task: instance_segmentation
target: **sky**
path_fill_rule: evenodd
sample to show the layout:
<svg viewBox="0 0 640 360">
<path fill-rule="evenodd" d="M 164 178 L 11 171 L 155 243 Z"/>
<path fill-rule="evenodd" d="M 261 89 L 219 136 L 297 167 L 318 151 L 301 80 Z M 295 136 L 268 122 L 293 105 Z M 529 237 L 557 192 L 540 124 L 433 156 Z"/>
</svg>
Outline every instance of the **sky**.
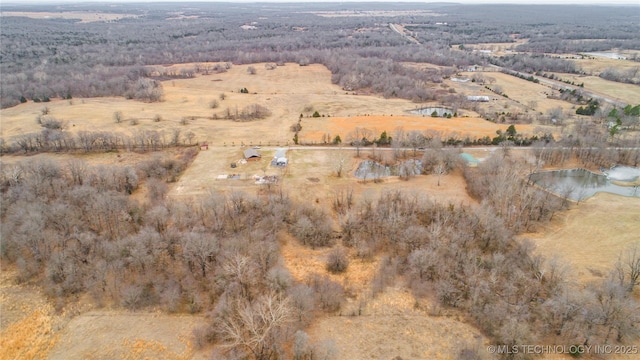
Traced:
<svg viewBox="0 0 640 360">
<path fill-rule="evenodd" d="M 71 3 L 106 2 L 131 3 L 150 2 L 294 2 L 298 3 L 303 2 L 383 2 L 392 3 L 398 1 L 380 0 L 345 0 L 341 1 L 335 0 L 0 0 L 0 4 L 34 4 L 38 3 L 45 4 L 67 4 Z M 593 4 L 612 5 L 616 4 L 629 5 L 640 5 L 640 0 L 455 0 L 427 1 L 405 0 L 404 2 L 449 2 L 471 4 L 487 3 L 496 4 Z"/>
</svg>

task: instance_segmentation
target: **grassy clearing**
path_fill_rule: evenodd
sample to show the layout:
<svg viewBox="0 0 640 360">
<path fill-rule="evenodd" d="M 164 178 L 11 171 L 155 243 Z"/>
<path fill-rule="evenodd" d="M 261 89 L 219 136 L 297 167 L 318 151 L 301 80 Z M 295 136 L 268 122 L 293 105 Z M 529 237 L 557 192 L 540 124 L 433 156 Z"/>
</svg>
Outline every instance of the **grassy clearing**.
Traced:
<svg viewBox="0 0 640 360">
<path fill-rule="evenodd" d="M 309 334 L 315 339 L 333 339 L 338 350 L 337 359 L 393 359 L 397 357 L 404 359 L 455 359 L 461 349 L 467 346 L 477 347 L 481 354 L 486 347 L 484 336 L 471 326 L 463 323 L 454 316 L 434 316 L 430 314 L 440 312 L 433 304 L 417 302 L 411 294 L 395 288 L 389 288 L 362 308 L 362 316 L 337 316 L 324 318 L 312 325 Z"/>
<path fill-rule="evenodd" d="M 16 285 L 17 271 L 11 268 L 3 267 L 0 277 L 0 350 L 0 359 L 30 359 L 46 357 L 58 339 L 57 329 L 53 306 L 47 300 L 39 289 L 26 285 Z"/>
<path fill-rule="evenodd" d="M 615 263 L 620 253 L 633 243 L 639 241 L 640 227 L 640 215 L 637 198 L 624 197 L 605 193 L 598 193 L 593 197 L 581 203 L 562 214 L 543 231 L 537 234 L 529 234 L 525 235 L 537 245 L 537 251 L 548 258 L 558 256 L 569 264 L 574 274 L 582 281 L 591 281 L 605 276 Z"/>
<path fill-rule="evenodd" d="M 197 354 L 190 341 L 192 329 L 203 323 L 203 319 L 199 317 L 186 315 L 169 315 L 145 312 L 135 313 L 121 311 L 95 310 L 81 315 L 71 320 L 61 333 L 59 342 L 52 350 L 49 359 L 67 359 L 72 358 L 95 359 L 113 358 L 128 359 L 137 359 L 158 358 L 179 360 L 184 359 L 203 358 L 203 354 Z"/>
</svg>

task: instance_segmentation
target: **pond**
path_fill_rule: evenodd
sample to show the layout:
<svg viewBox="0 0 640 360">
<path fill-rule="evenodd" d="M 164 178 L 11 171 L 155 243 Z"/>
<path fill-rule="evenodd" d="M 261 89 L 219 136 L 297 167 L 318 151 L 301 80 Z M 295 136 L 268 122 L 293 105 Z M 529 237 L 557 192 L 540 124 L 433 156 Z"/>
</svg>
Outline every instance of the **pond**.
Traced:
<svg viewBox="0 0 640 360">
<path fill-rule="evenodd" d="M 436 113 L 438 117 L 445 117 L 449 115 L 453 116 L 454 112 L 450 109 L 445 108 L 441 107 L 427 107 L 425 108 L 418 109 L 410 111 L 413 114 L 431 116 L 435 113 Z"/>
<path fill-rule="evenodd" d="M 377 179 L 390 176 L 417 175 L 422 174 L 422 162 L 419 160 L 409 160 L 390 166 L 384 165 L 371 160 L 366 160 L 361 162 L 355 172 L 354 177 L 361 179 Z"/>
<path fill-rule="evenodd" d="M 542 187 L 561 196 L 577 201 L 583 200 L 592 196 L 598 192 L 606 192 L 625 196 L 636 197 L 640 197 L 640 189 L 636 186 L 622 186 L 612 183 L 612 180 L 605 175 L 601 175 L 584 169 L 568 169 L 562 170 L 539 172 L 530 175 L 530 180 Z M 632 174 L 630 169 L 637 169 L 632 168 L 621 170 L 620 168 L 616 173 L 615 168 L 609 171 L 613 171 L 618 176 L 625 177 L 625 181 L 635 180 L 626 176 Z"/>
</svg>

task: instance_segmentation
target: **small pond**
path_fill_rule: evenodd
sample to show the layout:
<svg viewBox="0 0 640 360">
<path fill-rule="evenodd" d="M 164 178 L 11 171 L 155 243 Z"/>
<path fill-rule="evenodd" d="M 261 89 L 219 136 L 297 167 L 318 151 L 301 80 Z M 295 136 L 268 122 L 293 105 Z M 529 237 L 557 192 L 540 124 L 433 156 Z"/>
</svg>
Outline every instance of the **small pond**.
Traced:
<svg viewBox="0 0 640 360">
<path fill-rule="evenodd" d="M 441 107 L 427 107 L 425 108 L 418 109 L 410 111 L 413 114 L 431 116 L 435 113 L 436 113 L 438 117 L 445 117 L 450 114 L 452 117 L 454 112 L 450 109 L 445 108 Z"/>
<path fill-rule="evenodd" d="M 620 186 L 612 183 L 612 178 L 583 169 L 568 169 L 564 170 L 548 171 L 535 173 L 530 175 L 530 180 L 536 184 L 553 192 L 561 196 L 578 201 L 588 198 L 599 192 L 607 192 L 625 196 L 636 197 L 640 197 L 640 189 L 636 186 Z M 640 171 L 640 169 L 626 168 L 615 168 L 606 171 L 611 172 L 622 181 L 631 181 L 635 179 L 633 176 L 635 170 Z"/>
<path fill-rule="evenodd" d="M 354 174 L 356 178 L 363 179 L 377 179 L 390 176 L 402 176 L 406 174 L 413 175 L 418 175 L 422 173 L 422 162 L 419 160 L 408 160 L 392 166 L 387 166 L 371 160 L 365 160 L 360 163 Z"/>
</svg>

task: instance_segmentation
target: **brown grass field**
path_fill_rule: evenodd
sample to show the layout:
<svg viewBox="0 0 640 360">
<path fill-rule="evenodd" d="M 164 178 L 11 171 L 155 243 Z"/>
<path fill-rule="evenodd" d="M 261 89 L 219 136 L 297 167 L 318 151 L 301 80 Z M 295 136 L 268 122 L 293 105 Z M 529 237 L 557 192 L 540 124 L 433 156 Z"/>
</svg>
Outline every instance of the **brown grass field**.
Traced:
<svg viewBox="0 0 640 360">
<path fill-rule="evenodd" d="M 477 348 L 483 354 L 487 343 L 485 338 L 478 330 L 460 321 L 455 314 L 441 313 L 437 307 L 427 301 L 417 302 L 413 296 L 404 290 L 389 287 L 383 293 L 372 299 L 363 307 L 361 316 L 335 316 L 324 318 L 312 325 L 309 331 L 310 336 L 319 342 L 325 339 L 332 339 L 335 343 L 338 353 L 336 359 L 344 360 L 351 359 L 394 359 L 398 357 L 405 359 L 454 359 L 463 347 Z"/>
<path fill-rule="evenodd" d="M 615 68 L 621 70 L 627 70 L 636 68 L 640 65 L 638 63 L 630 60 L 615 59 L 600 57 L 587 57 L 583 59 L 575 59 L 573 60 L 580 69 L 589 74 L 592 74 L 596 76 L 606 68 Z M 629 57 L 634 52 L 620 51 L 613 51 Z"/>
<path fill-rule="evenodd" d="M 301 141 L 320 143 L 324 134 L 340 135 L 346 143 L 349 132 L 358 127 L 367 128 L 377 136 L 384 130 L 392 136 L 395 129 L 439 132 L 445 136 L 466 137 L 492 136 L 506 125 L 487 122 L 466 111 L 469 116 L 449 119 L 408 115 L 407 111 L 423 105 L 404 100 L 349 94 L 330 82 L 330 72 L 320 64 L 303 67 L 291 64 L 268 71 L 256 63 L 257 75 L 248 75 L 247 66 L 234 66 L 226 73 L 163 82 L 166 101 L 152 104 L 116 98 L 57 100 L 48 103 L 28 103 L 0 111 L 2 138 L 41 130 L 35 119 L 46 105 L 52 116 L 66 120 L 70 131 L 93 130 L 116 131 L 131 134 L 139 129 L 157 129 L 169 134 L 175 128 L 196 133 L 198 142 L 208 141 L 212 147 L 200 152 L 178 181 L 170 185 L 169 198 L 196 198 L 209 192 L 262 194 L 266 191 L 281 190 L 297 201 L 311 202 L 329 212 L 334 195 L 340 191 L 353 191 L 355 200 L 376 199 L 384 192 L 400 190 L 443 203 L 477 206 L 477 202 L 466 194 L 464 177 L 458 172 L 442 175 L 440 186 L 435 175 L 411 177 L 407 182 L 391 176 L 380 183 L 363 182 L 352 176 L 360 161 L 374 155 L 389 159 L 392 151 L 367 149 L 356 158 L 354 148 L 330 149 L 308 149 L 292 146 L 290 127 L 303 112 Z M 0 278 L 0 359 L 128 358 L 207 359 L 206 351 L 193 349 L 190 336 L 192 329 L 205 321 L 201 316 L 169 315 L 151 311 L 135 312 L 78 306 L 59 315 L 41 291 L 27 285 L 15 285 L 15 272 L 3 268 Z M 462 346 L 476 347 L 483 353 L 488 339 L 455 312 L 442 309 L 429 300 L 417 300 L 402 288 L 389 288 L 376 297 L 371 296 L 369 287 L 379 260 L 364 261 L 353 258 L 345 274 L 329 276 L 345 286 L 351 296 L 340 316 L 320 317 L 308 330 L 314 342 L 332 338 L 339 350 L 339 359 L 447 359 L 454 358 Z M 521 236 L 533 240 L 539 253 L 548 257 L 559 256 L 570 264 L 575 280 L 582 282 L 596 280 L 609 269 L 624 248 L 638 239 L 640 224 L 637 199 L 605 194 L 599 194 L 559 215 L 540 232 Z M 459 93 L 490 96 L 497 99 L 486 105 L 497 111 L 514 111 L 531 102 L 536 102 L 535 111 L 542 112 L 558 106 L 570 112 L 572 104 L 545 98 L 550 88 L 503 74 L 487 72 L 510 98 L 505 100 L 474 83 L 444 82 Z M 328 249 L 311 250 L 298 244 L 290 235 L 280 235 L 283 261 L 295 279 L 302 280 L 314 273 L 327 274 L 324 265 Z M 121 152 L 87 154 L 39 154 L 31 157 L 51 158 L 63 162 L 72 157 L 81 157 L 90 164 L 113 164 L 132 165 L 153 155 Z M 245 123 L 207 119 L 212 115 L 255 103 L 265 106 L 273 113 L 268 118 Z M 262 159 L 232 168 L 230 164 L 242 158 L 242 150 L 255 145 L 261 145 Z M 286 169 L 270 167 L 276 147 L 287 147 L 290 164 Z M 271 188 L 254 184 L 253 175 L 277 175 L 281 180 Z M 615 84 L 585 82 L 585 86 L 593 86 L 603 92 Z M 343 177 L 335 176 L 335 165 L 340 158 L 344 159 Z M 26 159 L 22 156 L 2 156 L 2 163 L 7 164 Z M 518 133 L 534 132 L 535 125 L 517 125 Z M 113 117 L 114 111 L 122 111 L 125 121 L 116 125 Z M 478 149 L 471 151 L 478 159 L 491 153 Z M 216 179 L 220 175 L 239 174 L 241 179 Z M 183 125 L 179 122 L 184 115 L 199 117 Z M 220 101 L 219 109 L 210 109 L 209 102 L 215 99 Z M 330 117 L 308 118 L 315 110 Z M 247 87 L 251 94 L 239 94 L 238 89 Z M 152 122 L 154 115 L 162 115 L 162 122 Z M 362 316 L 348 316 L 358 309 L 362 310 Z M 139 125 L 130 125 L 130 119 L 138 119 Z M 547 355 L 546 359 L 568 358 Z M 218 100 L 221 93 L 226 95 L 225 101 Z"/>
<path fill-rule="evenodd" d="M 463 86 L 475 88 L 482 88 L 481 93 L 474 93 L 468 95 L 485 95 L 497 98 L 497 102 L 500 106 L 493 106 L 494 111 L 507 112 L 517 110 L 521 113 L 526 113 L 529 109 L 531 102 L 535 102 L 535 111 L 543 113 L 551 109 L 559 107 L 566 111 L 571 109 L 574 105 L 564 101 L 547 98 L 550 95 L 559 95 L 559 93 L 542 84 L 538 84 L 506 74 L 498 72 L 487 72 L 483 74 L 486 79 L 491 78 L 495 79 L 495 83 L 487 85 L 494 90 L 498 86 L 502 88 L 503 93 L 507 95 L 508 99 L 484 89 L 482 85 L 477 85 L 473 83 L 450 83 L 454 86 Z M 468 77 L 472 77 L 473 73 L 462 73 Z"/>
<path fill-rule="evenodd" d="M 49 109 L 50 116 L 67 121 L 67 131 L 98 130 L 131 134 L 140 129 L 150 129 L 164 131 L 168 138 L 173 128 L 195 132 L 197 141 L 206 141 L 213 145 L 268 144 L 284 145 L 292 142 L 293 133 L 289 129 L 303 113 L 301 141 L 319 142 L 324 134 L 340 135 L 344 138 L 354 127 L 363 127 L 390 132 L 399 127 L 426 131 L 430 130 L 473 137 L 495 133 L 498 128 L 504 130 L 504 126 L 486 122 L 478 118 L 442 119 L 409 115 L 408 111 L 420 106 L 407 100 L 397 99 L 387 99 L 370 95 L 355 95 L 344 92 L 337 86 L 330 83 L 330 72 L 320 64 L 303 67 L 291 64 L 271 70 L 264 69 L 260 64 L 256 64 L 257 75 L 248 75 L 247 66 L 234 66 L 226 73 L 163 82 L 165 101 L 157 103 L 146 103 L 120 98 L 104 98 L 57 100 L 46 103 L 26 103 L 0 111 L 1 122 L 0 135 L 7 138 L 23 133 L 36 132 L 42 128 L 35 120 L 45 107 Z M 228 120 L 211 120 L 213 113 L 222 116 L 228 108 L 233 112 L 251 104 L 259 104 L 268 108 L 273 114 L 266 119 L 247 122 L 235 122 Z M 118 110 L 124 115 L 122 123 L 115 123 L 114 114 Z M 331 118 L 307 118 L 315 111 Z M 213 100 L 218 100 L 220 104 L 218 109 L 211 109 L 209 103 Z M 182 117 L 197 117 L 186 124 L 181 124 Z M 250 94 L 240 94 L 239 89 L 247 87 Z M 159 123 L 152 120 L 157 114 L 163 118 Z M 223 92 L 227 98 L 220 102 L 219 97 Z M 131 125 L 132 118 L 138 121 L 138 125 Z M 370 114 L 375 116 L 364 118 L 363 114 Z"/>
<path fill-rule="evenodd" d="M 626 197 L 605 193 L 597 193 L 596 195 L 574 206 L 569 210 L 561 214 L 544 230 L 536 234 L 527 234 L 523 236 L 532 240 L 537 247 L 536 251 L 548 258 L 557 256 L 566 261 L 570 267 L 573 274 L 577 279 L 584 282 L 596 280 L 605 276 L 612 268 L 621 253 L 631 245 L 640 241 L 640 213 L 638 209 L 640 202 L 637 198 Z"/>
<path fill-rule="evenodd" d="M 355 157 L 355 150 L 346 148 L 341 150 L 301 150 L 293 148 L 288 153 L 289 165 L 285 170 L 269 165 L 275 151 L 269 148 L 261 149 L 262 156 L 261 160 L 238 165 L 235 169 L 230 168 L 230 163 L 242 159 L 242 150 L 239 146 L 225 148 L 211 148 L 205 151 L 201 151 L 194 161 L 177 182 L 171 186 L 170 196 L 182 198 L 187 197 L 195 197 L 206 194 L 211 191 L 227 193 L 241 191 L 252 194 L 258 194 L 265 190 L 265 185 L 254 185 L 253 175 L 276 175 L 282 180 L 273 188 L 281 190 L 295 200 L 312 201 L 328 210 L 336 193 L 340 191 L 353 191 L 355 200 L 367 199 L 376 200 L 382 192 L 400 190 L 417 194 L 440 202 L 469 205 L 476 202 L 466 194 L 464 179 L 460 173 L 443 174 L 439 187 L 435 175 L 413 177 L 406 182 L 396 177 L 387 178 L 381 183 L 368 182 L 364 184 L 352 175 L 360 161 L 367 159 L 373 150 L 362 150 L 360 158 Z M 335 164 L 339 156 L 346 159 L 342 177 L 338 178 L 335 173 Z M 228 175 L 237 173 L 241 179 L 229 179 L 217 180 L 218 175 Z M 384 157 L 391 157 L 391 151 L 377 151 Z"/>
<path fill-rule="evenodd" d="M 79 11 L 51 12 L 18 12 L 6 11 L 0 13 L 0 17 L 7 17 L 11 16 L 22 17 L 26 17 L 36 19 L 71 19 L 80 20 L 81 23 L 114 21 L 126 18 L 135 18 L 139 15 L 127 14 L 103 13 L 99 12 Z"/>
<path fill-rule="evenodd" d="M 302 124 L 303 128 L 300 134 L 302 142 L 320 142 L 324 134 L 329 134 L 331 138 L 339 134 L 344 141 L 349 139 L 349 134 L 356 128 L 370 129 L 377 138 L 385 130 L 390 137 L 398 127 L 406 131 L 417 130 L 423 132 L 439 133 L 442 138 L 450 138 L 463 139 L 468 136 L 472 139 L 487 136 L 492 137 L 496 136 L 496 130 L 504 131 L 508 126 L 494 123 L 475 117 L 465 117 L 447 118 L 426 116 L 390 116 L 374 115 L 370 116 L 334 117 L 320 120 L 316 118 L 304 119 Z M 533 126 L 519 125 L 517 131 L 528 134 L 532 134 Z"/>
<path fill-rule="evenodd" d="M 640 86 L 631 84 L 622 83 L 606 80 L 596 76 L 583 76 L 572 74 L 556 73 L 557 76 L 566 81 L 572 81 L 577 84 L 584 83 L 584 89 L 625 103 L 636 105 L 640 103 Z"/>
</svg>

